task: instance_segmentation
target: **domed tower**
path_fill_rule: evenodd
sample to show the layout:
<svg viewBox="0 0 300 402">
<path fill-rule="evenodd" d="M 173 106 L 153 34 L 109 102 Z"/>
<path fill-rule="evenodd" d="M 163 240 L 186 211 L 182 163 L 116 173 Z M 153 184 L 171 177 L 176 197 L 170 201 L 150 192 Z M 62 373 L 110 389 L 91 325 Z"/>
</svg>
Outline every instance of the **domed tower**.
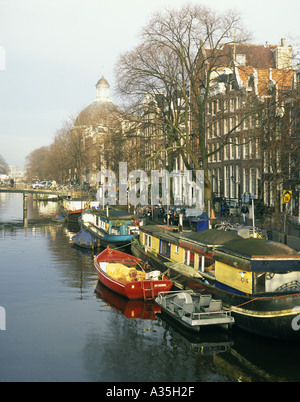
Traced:
<svg viewBox="0 0 300 402">
<path fill-rule="evenodd" d="M 119 157 L 121 144 L 122 116 L 120 109 L 111 102 L 109 94 L 109 85 L 106 79 L 102 76 L 98 81 L 96 85 L 96 96 L 95 100 L 81 111 L 75 121 L 72 129 L 73 133 L 81 133 L 83 144 L 83 153 L 82 158 L 85 162 L 85 166 L 82 167 L 82 176 L 85 181 L 92 183 L 96 182 L 97 173 L 103 169 L 110 169 L 114 170 L 114 163 L 120 160 Z"/>
<path fill-rule="evenodd" d="M 106 79 L 102 76 L 100 80 L 97 82 L 96 87 L 96 97 L 95 101 L 98 102 L 111 102 L 109 95 L 109 85 Z"/>
<path fill-rule="evenodd" d="M 98 81 L 96 85 L 96 97 L 93 103 L 84 108 L 79 114 L 75 121 L 74 125 L 75 127 L 82 126 L 103 126 L 104 123 L 106 123 L 106 118 L 108 113 L 112 113 L 116 118 L 116 113 L 119 114 L 118 108 L 111 102 L 109 94 L 109 85 L 106 79 L 102 76 Z"/>
</svg>

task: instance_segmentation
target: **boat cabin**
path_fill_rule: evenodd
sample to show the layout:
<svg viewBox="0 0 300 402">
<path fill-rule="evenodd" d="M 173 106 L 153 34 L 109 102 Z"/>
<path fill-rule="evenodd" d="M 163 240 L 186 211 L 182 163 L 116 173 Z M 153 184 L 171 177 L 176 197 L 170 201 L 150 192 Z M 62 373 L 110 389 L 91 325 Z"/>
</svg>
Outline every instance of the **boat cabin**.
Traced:
<svg viewBox="0 0 300 402">
<path fill-rule="evenodd" d="M 65 198 L 61 201 L 63 201 L 63 209 L 68 212 L 70 211 L 74 211 L 91 208 L 92 209 L 100 209 L 98 201 L 93 201 L 86 199 L 76 198 L 70 199 L 72 198 Z"/>
<path fill-rule="evenodd" d="M 200 232 L 175 232 L 171 228 L 161 225 L 148 225 L 140 228 L 139 240 L 146 253 L 154 256 L 164 261 L 165 266 L 185 275 L 208 281 L 213 286 L 233 293 L 253 295 L 273 292 L 277 293 L 294 291 L 300 293 L 300 255 L 294 250 L 283 244 L 261 239 L 250 238 L 246 239 L 233 232 L 211 229 Z"/>
<path fill-rule="evenodd" d="M 87 225 L 91 226 L 107 234 L 112 235 L 126 235 L 133 234 L 137 233 L 139 226 L 143 224 L 143 220 L 139 220 L 134 216 L 126 211 L 114 210 L 109 210 L 108 215 L 106 211 L 96 210 L 88 210 L 83 213 L 82 218 L 82 222 Z"/>
</svg>

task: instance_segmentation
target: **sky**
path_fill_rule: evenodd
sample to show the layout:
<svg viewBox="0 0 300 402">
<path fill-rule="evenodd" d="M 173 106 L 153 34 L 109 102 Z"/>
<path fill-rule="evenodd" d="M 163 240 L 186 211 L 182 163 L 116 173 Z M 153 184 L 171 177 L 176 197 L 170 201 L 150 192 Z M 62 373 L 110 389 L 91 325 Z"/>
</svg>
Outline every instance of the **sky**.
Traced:
<svg viewBox="0 0 300 402">
<path fill-rule="evenodd" d="M 168 7 L 179 8 L 187 4 L 200 4 L 221 12 L 230 9 L 234 9 L 240 12 L 244 25 L 253 35 L 253 43 L 262 44 L 279 44 L 282 37 L 287 38 L 287 45 L 300 42 L 300 26 L 299 22 L 300 2 L 295 0 L 150 0 L 0 0 L 0 153 L 9 165 L 24 167 L 26 158 L 34 149 L 51 144 L 57 131 L 73 116 L 77 116 L 82 109 L 94 101 L 96 94 L 96 84 L 103 74 L 110 85 L 110 95 L 112 102 L 117 103 L 114 93 L 115 80 L 113 69 L 121 53 L 132 49 L 139 43 L 139 33 L 154 13 Z"/>
</svg>

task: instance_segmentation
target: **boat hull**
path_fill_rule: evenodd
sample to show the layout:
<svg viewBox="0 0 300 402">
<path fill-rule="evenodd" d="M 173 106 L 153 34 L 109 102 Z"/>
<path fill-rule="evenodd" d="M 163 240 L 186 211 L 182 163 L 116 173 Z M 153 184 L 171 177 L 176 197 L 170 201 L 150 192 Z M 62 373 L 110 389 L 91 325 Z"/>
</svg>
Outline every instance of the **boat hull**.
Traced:
<svg viewBox="0 0 300 402">
<path fill-rule="evenodd" d="M 92 235 L 103 247 L 110 246 L 122 246 L 129 245 L 134 236 L 133 234 L 131 235 L 112 235 L 108 234 L 100 229 L 97 228 L 89 225 L 87 225 L 83 222 L 81 222 L 82 227 Z"/>
<path fill-rule="evenodd" d="M 229 329 L 234 323 L 234 319 L 230 310 L 224 310 L 219 300 L 212 300 L 210 295 L 206 295 L 213 303 L 217 303 L 219 307 L 209 310 L 210 301 L 199 307 L 199 302 L 203 296 L 199 294 L 179 291 L 175 291 L 168 294 L 169 295 L 160 294 L 155 300 L 156 302 L 161 308 L 163 316 L 169 316 L 169 319 L 179 326 L 188 331 L 195 333 L 200 333 L 205 328 L 209 327 L 214 328 L 216 327 L 225 329 Z M 189 297 L 188 300 L 184 298 Z"/>
<path fill-rule="evenodd" d="M 83 209 L 81 210 L 71 211 L 67 212 L 66 217 L 67 217 L 67 221 L 70 222 L 77 223 L 83 211 L 84 213 L 85 209 Z"/>
<path fill-rule="evenodd" d="M 173 281 L 175 286 L 182 289 L 190 289 L 196 291 L 204 291 L 211 294 L 213 298 L 221 299 L 224 307 L 232 309 L 232 315 L 235 320 L 235 326 L 253 334 L 269 338 L 284 340 L 300 341 L 300 293 L 252 296 L 237 294 L 218 287 L 220 285 L 211 280 L 203 280 L 200 278 L 192 278 L 185 275 L 174 272 L 169 268 L 168 277 Z M 166 264 L 169 260 L 145 251 L 138 242 L 133 242 L 131 246 L 132 253 L 142 259 L 156 265 L 163 273 L 168 269 Z"/>
<path fill-rule="evenodd" d="M 118 280 L 107 274 L 101 267 L 100 263 L 113 261 L 115 262 L 126 263 L 126 259 L 135 259 L 136 263 L 141 260 L 126 253 L 108 248 L 94 258 L 94 264 L 97 271 L 98 278 L 103 285 L 115 292 L 131 300 L 145 299 L 145 291 L 152 281 L 152 286 L 153 292 L 151 292 L 151 296 L 147 292 L 147 299 L 154 299 L 161 291 L 168 292 L 171 288 L 173 284 L 168 278 L 160 280 L 141 280 L 125 282 Z M 111 254 L 112 255 L 108 255 L 107 249 Z"/>
</svg>

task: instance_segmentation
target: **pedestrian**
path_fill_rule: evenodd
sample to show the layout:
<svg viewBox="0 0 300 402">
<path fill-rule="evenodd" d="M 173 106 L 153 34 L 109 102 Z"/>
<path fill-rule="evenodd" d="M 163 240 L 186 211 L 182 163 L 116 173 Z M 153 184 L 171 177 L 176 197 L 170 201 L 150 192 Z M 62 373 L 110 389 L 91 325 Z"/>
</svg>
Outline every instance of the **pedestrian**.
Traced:
<svg viewBox="0 0 300 402">
<path fill-rule="evenodd" d="M 225 218 L 226 207 L 224 203 L 222 203 L 221 206 L 221 216 L 224 216 Z"/>
<path fill-rule="evenodd" d="M 246 222 L 246 216 L 249 212 L 248 205 L 247 207 L 246 203 L 244 203 L 241 209 L 241 212 L 243 216 L 243 224 L 247 223 Z"/>
</svg>

